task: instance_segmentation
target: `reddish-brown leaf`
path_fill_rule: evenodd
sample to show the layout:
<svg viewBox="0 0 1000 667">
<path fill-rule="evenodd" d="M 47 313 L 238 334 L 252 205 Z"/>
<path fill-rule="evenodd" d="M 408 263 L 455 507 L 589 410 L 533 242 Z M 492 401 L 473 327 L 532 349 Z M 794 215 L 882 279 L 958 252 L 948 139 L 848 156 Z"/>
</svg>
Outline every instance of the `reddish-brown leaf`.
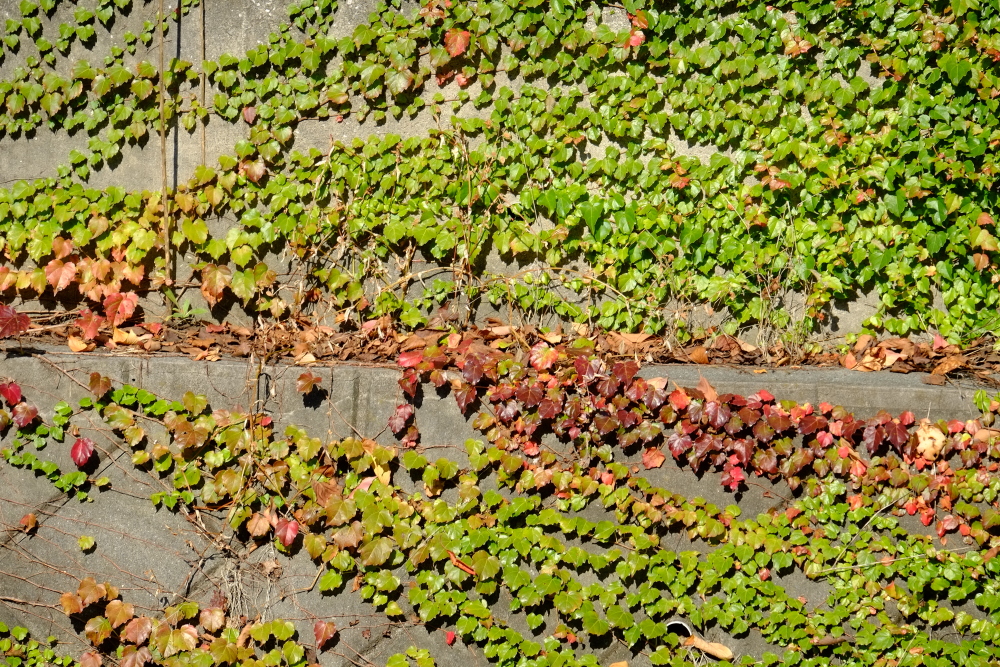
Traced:
<svg viewBox="0 0 1000 667">
<path fill-rule="evenodd" d="M 121 659 L 119 663 L 120 667 L 142 667 L 153 658 L 148 647 L 143 646 L 139 647 L 133 646 L 124 647 Z"/>
<path fill-rule="evenodd" d="M 143 644 L 148 638 L 152 628 L 152 621 L 149 617 L 142 616 L 129 621 L 121 635 L 128 641 L 134 644 Z"/>
<path fill-rule="evenodd" d="M 30 326 L 30 319 L 27 315 L 19 314 L 12 307 L 5 305 L 0 305 L 0 339 L 7 338 L 20 335 L 28 330 Z"/>
<path fill-rule="evenodd" d="M 253 125 L 254 122 L 257 116 L 257 111 L 255 106 L 248 106 L 243 108 L 242 112 L 242 116 L 245 122 L 249 125 Z"/>
<path fill-rule="evenodd" d="M 307 394 L 312 392 L 316 386 L 322 382 L 322 378 L 307 371 L 301 374 L 298 378 L 296 384 L 297 391 L 300 393 Z"/>
<path fill-rule="evenodd" d="M 89 381 L 89 390 L 98 398 L 102 398 L 111 389 L 111 382 L 110 378 L 103 376 L 97 371 L 91 373 Z"/>
<path fill-rule="evenodd" d="M 337 629 L 335 623 L 327 621 L 322 621 L 318 620 L 314 625 L 314 635 L 316 642 L 316 646 L 317 650 L 322 650 L 327 643 L 337 634 Z"/>
<path fill-rule="evenodd" d="M 458 387 L 453 390 L 455 398 L 459 408 L 463 415 L 465 414 L 470 404 L 476 399 L 477 395 L 476 389 L 473 385 L 466 383 L 461 383 Z"/>
<path fill-rule="evenodd" d="M 408 421 L 414 415 L 414 409 L 412 405 L 408 404 L 399 404 L 389 419 L 388 426 L 396 435 L 403 431 Z"/>
</svg>

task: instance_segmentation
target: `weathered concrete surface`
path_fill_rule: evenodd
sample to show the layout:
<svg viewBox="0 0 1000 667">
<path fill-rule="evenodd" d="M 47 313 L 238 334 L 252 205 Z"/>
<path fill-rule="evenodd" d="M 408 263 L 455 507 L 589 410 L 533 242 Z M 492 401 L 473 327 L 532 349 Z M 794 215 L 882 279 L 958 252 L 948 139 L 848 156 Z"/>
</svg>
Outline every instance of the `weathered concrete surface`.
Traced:
<svg viewBox="0 0 1000 667">
<path fill-rule="evenodd" d="M 79 424 L 103 451 L 101 469 L 89 471 L 92 479 L 106 474 L 111 480 L 110 490 L 91 492 L 92 503 L 65 498 L 43 478 L 0 462 L 0 550 L 0 595 L 52 606 L 24 606 L 5 601 L 0 606 L 0 622 L 26 625 L 41 636 L 56 635 L 75 653 L 84 650 L 80 632 L 55 606 L 61 592 L 73 589 L 85 575 L 121 586 L 125 599 L 147 614 L 187 597 L 206 602 L 217 590 L 227 595 L 234 610 L 251 618 L 284 618 L 296 621 L 301 637 L 309 637 L 315 618 L 333 619 L 344 630 L 336 647 L 322 657 L 326 664 L 346 665 L 360 656 L 378 663 L 413 644 L 433 649 L 440 664 L 457 666 L 470 658 L 467 648 L 446 647 L 441 629 L 407 622 L 392 624 L 350 590 L 350 582 L 335 596 L 309 589 L 317 574 L 316 565 L 304 557 L 284 557 L 267 544 L 254 551 L 230 540 L 221 527 L 225 517 L 205 512 L 186 514 L 154 508 L 148 497 L 171 483 L 133 467 L 129 450 L 102 424 Z M 0 359 L 0 377 L 10 377 L 22 384 L 27 400 L 38 403 L 44 415 L 58 399 L 73 403 L 87 392 L 80 384 L 95 369 L 118 383 L 130 383 L 169 398 L 179 398 L 187 391 L 207 394 L 211 407 L 248 408 L 253 405 L 273 415 L 280 429 L 293 423 L 326 440 L 356 435 L 394 442 L 386 427 L 388 416 L 403 399 L 395 367 L 339 365 L 309 369 L 323 378 L 322 393 L 305 399 L 295 391 L 295 380 L 304 368 L 285 365 L 264 366 L 245 361 L 194 362 L 184 357 L 111 354 L 74 354 L 39 350 L 40 358 L 19 355 L 14 345 Z M 721 392 L 751 393 L 764 387 L 780 398 L 841 404 L 865 417 L 881 409 L 962 418 L 974 415 L 971 386 L 927 387 L 917 375 L 865 374 L 835 369 L 772 371 L 762 374 L 720 367 L 653 366 L 642 369 L 645 376 L 666 376 L 681 386 L 695 386 L 703 375 Z M 701 497 L 721 507 L 735 503 L 747 517 L 781 505 L 790 494 L 787 487 L 760 480 L 736 497 L 722 489 L 715 471 L 700 478 L 669 463 L 645 474 L 655 483 L 690 498 Z M 476 434 L 451 397 L 424 386 L 416 418 L 430 457 L 448 456 L 465 464 L 462 442 Z M 804 595 L 812 606 L 827 604 L 828 588 L 799 576 L 775 574 L 792 596 Z M 713 629 L 708 638 L 725 641 L 743 653 L 759 656 L 771 648 L 755 633 L 732 639 Z M 69 443 L 50 445 L 37 454 L 58 463 L 63 471 L 76 469 L 68 458 Z M 707 546 L 680 533 L 664 535 L 664 549 L 705 551 Z M 31 537 L 17 531 L 18 520 L 31 511 L 39 517 L 39 530 Z M 491 603 L 499 618 L 509 617 L 509 602 L 502 596 Z M 96 538 L 93 552 L 82 553 L 77 542 L 81 534 Z M 601 661 L 624 658 L 614 646 L 602 650 Z M 410 617 L 405 595 L 398 601 Z M 396 472 L 396 482 L 406 482 L 404 472 Z M 9 447 L 9 434 L 0 447 Z"/>
</svg>

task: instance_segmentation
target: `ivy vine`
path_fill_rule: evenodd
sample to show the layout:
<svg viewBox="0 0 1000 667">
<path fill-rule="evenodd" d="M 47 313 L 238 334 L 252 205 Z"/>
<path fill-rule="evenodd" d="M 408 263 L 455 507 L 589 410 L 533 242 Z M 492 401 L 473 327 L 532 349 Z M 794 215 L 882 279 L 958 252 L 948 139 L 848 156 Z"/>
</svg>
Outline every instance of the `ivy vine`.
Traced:
<svg viewBox="0 0 1000 667">
<path fill-rule="evenodd" d="M 480 648 L 492 663 L 521 667 L 597 664 L 593 648 L 614 641 L 658 664 L 685 665 L 700 659 L 667 622 L 680 615 L 700 634 L 716 628 L 738 638 L 757 631 L 780 652 L 736 659 L 739 664 L 882 665 L 887 660 L 933 665 L 992 665 L 1000 629 L 1000 477 L 1000 434 L 980 420 L 931 423 L 905 414 L 858 420 L 839 407 L 779 402 L 764 391 L 751 396 L 720 395 L 709 385 L 671 391 L 661 379 L 641 377 L 634 361 L 608 362 L 594 354 L 591 341 L 538 340 L 529 347 L 498 351 L 475 337 L 451 335 L 403 353 L 401 386 L 407 395 L 447 387 L 463 412 L 479 407 L 473 423 L 485 439 L 465 442 L 464 457 L 434 457 L 420 446 L 412 403 L 400 404 L 388 422 L 401 441 L 395 447 L 360 438 L 326 443 L 291 424 L 280 433 L 269 415 L 221 408 L 190 392 L 177 402 L 93 373 L 86 383 L 92 394 L 75 405 L 57 404 L 46 422 L 17 382 L 0 382 L 2 429 L 16 429 L 2 455 L 11 464 L 36 469 L 82 501 L 114 482 L 89 477 L 95 458 L 106 456 L 77 426 L 85 415 L 101 419 L 133 451 L 132 461 L 164 486 L 150 500 L 167 511 L 217 511 L 240 540 L 269 541 L 289 558 L 311 558 L 318 569 L 313 586 L 328 593 L 355 591 L 393 622 L 418 623 Z M 137 615 L 111 583 L 86 582 L 59 602 L 66 613 L 85 622 L 94 648 L 81 667 L 95 667 L 105 655 L 130 664 L 306 664 L 308 644 L 291 622 L 271 621 L 240 625 L 226 615 L 225 600 L 185 600 L 158 617 Z M 744 517 L 735 503 L 724 508 L 656 486 L 646 475 L 668 459 L 717 480 L 735 494 L 762 476 L 785 482 L 794 496 L 757 517 Z M 831 586 L 830 602 L 789 596 L 782 578 L 794 571 Z M 78 470 L 65 472 L 41 459 L 46 446 L 67 447 Z M 336 627 L 319 617 L 312 651 L 335 645 Z M 903 525 L 908 514 L 933 527 L 942 546 Z M 704 543 L 704 553 L 666 549 L 679 534 Z M 510 608 L 529 628 L 519 631 L 501 619 L 503 588 Z M 410 659 L 429 667 L 430 655 L 418 648 L 389 662 L 398 667 Z M 307 370 L 297 384 L 303 394 L 314 392 L 316 378 Z M 566 456 L 546 444 L 545 432 L 572 447 Z M 30 514 L 21 521 L 26 533 L 46 529 Z"/>
<path fill-rule="evenodd" d="M 8 262 L 0 270 L 0 291 L 27 297 L 53 292 L 88 301 L 83 330 L 133 313 L 108 306 L 137 291 L 198 288 L 210 305 L 234 297 L 253 311 L 283 317 L 328 305 L 344 320 L 389 314 L 417 327 L 437 305 L 483 303 L 619 329 L 685 330 L 686 303 L 726 308 L 728 332 L 757 322 L 784 330 L 829 321 L 831 302 L 874 289 L 880 305 L 864 326 L 900 334 L 935 329 L 954 340 L 996 330 L 996 195 L 998 13 L 988 0 L 747 4 L 688 2 L 675 12 L 631 0 L 623 8 L 593 2 L 428 2 L 410 11 L 390 2 L 341 40 L 329 37 L 337 11 L 333 0 L 305 0 L 289 6 L 289 21 L 248 52 L 198 64 L 171 59 L 163 72 L 147 58 L 160 26 L 154 15 L 139 34 L 125 33 L 102 63 L 66 62 L 72 44 L 94 45 L 94 26 L 147 6 L 123 0 L 74 9 L 74 23 L 50 24 L 57 3 L 24 1 L 20 20 L 8 20 L 3 41 L 23 61 L 0 86 L 0 131 L 14 139 L 43 129 L 87 136 L 87 149 L 72 151 L 56 176 L 0 190 L 0 244 Z M 163 125 L 195 132 L 209 120 L 242 124 L 247 134 L 215 165 L 201 165 L 188 182 L 165 194 L 86 186 L 92 170 L 113 166 L 123 150 L 152 141 Z M 355 119 L 373 129 L 390 118 L 406 120 L 431 113 L 441 128 L 413 138 L 390 135 L 306 149 L 293 146 L 301 123 Z M 193 253 L 197 283 L 174 285 L 168 253 Z M 529 258 L 529 268 L 513 275 L 485 269 L 490 252 L 509 262 Z M 677 142 L 719 150 L 704 160 L 677 150 Z M 292 258 L 291 273 L 273 263 L 278 250 Z M 223 234 L 210 231 L 218 217 L 235 222 Z M 788 305 L 792 293 L 805 295 L 803 313 Z M 210 100 L 197 93 L 203 75 L 211 86 Z M 159 17 L 168 29 L 176 16 Z M 184 0 L 180 16 L 196 5 Z"/>
</svg>

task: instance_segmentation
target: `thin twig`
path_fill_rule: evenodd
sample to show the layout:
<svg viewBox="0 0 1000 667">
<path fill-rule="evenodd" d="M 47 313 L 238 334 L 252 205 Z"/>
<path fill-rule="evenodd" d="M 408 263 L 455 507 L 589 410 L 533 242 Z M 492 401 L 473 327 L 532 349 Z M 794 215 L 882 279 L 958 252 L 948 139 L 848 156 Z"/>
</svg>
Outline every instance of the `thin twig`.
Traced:
<svg viewBox="0 0 1000 667">
<path fill-rule="evenodd" d="M 815 573 L 816 576 L 833 572 L 849 570 L 881 565 L 887 565 L 899 562 L 917 559 L 929 559 L 931 556 L 923 554 L 899 558 L 894 558 L 884 562 L 880 560 L 872 563 L 847 565 L 825 569 Z M 959 553 L 974 548 L 971 546 L 948 551 L 951 553 Z"/>
<path fill-rule="evenodd" d="M 49 604 L 33 601 L 29 601 L 4 595 L 0 595 L 0 601 L 16 604 L 30 606 L 58 609 L 60 606 L 53 604 Z"/>
</svg>

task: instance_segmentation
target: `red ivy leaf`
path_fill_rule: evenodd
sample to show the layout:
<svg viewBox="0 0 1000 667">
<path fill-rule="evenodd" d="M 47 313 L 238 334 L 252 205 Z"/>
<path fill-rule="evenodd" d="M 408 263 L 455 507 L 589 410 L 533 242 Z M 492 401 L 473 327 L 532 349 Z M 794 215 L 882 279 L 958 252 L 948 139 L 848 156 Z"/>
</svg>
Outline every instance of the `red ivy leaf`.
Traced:
<svg viewBox="0 0 1000 667">
<path fill-rule="evenodd" d="M 19 314 L 10 306 L 0 305 L 0 339 L 16 336 L 27 331 L 30 326 L 30 319 L 27 315 Z"/>
<path fill-rule="evenodd" d="M 470 43 L 471 36 L 469 31 L 461 30 L 453 28 L 446 33 L 444 41 L 446 49 L 451 57 L 457 57 L 466 51 Z"/>
<path fill-rule="evenodd" d="M 721 481 L 723 486 L 728 487 L 732 491 L 736 491 L 741 483 L 746 479 L 743 468 L 737 466 L 733 466 L 724 471 L 723 476 Z"/>
<path fill-rule="evenodd" d="M 453 645 L 456 639 L 456 633 L 453 631 L 446 631 L 446 642 L 448 646 Z"/>
<path fill-rule="evenodd" d="M 248 106 L 243 108 L 242 112 L 242 116 L 245 122 L 249 125 L 253 125 L 254 122 L 257 116 L 257 110 L 255 106 Z"/>
<path fill-rule="evenodd" d="M 8 405 L 13 406 L 21 402 L 22 394 L 21 390 L 18 384 L 12 381 L 10 382 L 0 383 L 0 395 L 7 401 Z"/>
<path fill-rule="evenodd" d="M 105 321 L 104 317 L 92 311 L 89 309 L 82 311 L 81 316 L 73 323 L 82 330 L 83 336 L 86 340 L 93 340 L 97 335 L 99 329 Z"/>
<path fill-rule="evenodd" d="M 535 344 L 531 350 L 530 357 L 530 362 L 533 368 L 540 371 L 547 370 L 552 367 L 558 358 L 560 352 L 556 349 L 544 342 L 540 342 Z"/>
<path fill-rule="evenodd" d="M 411 368 L 416 366 L 423 361 L 423 350 L 419 349 L 401 353 L 398 360 L 399 367 L 407 368 Z"/>
<path fill-rule="evenodd" d="M 398 382 L 399 385 L 406 395 L 413 397 L 416 395 L 419 379 L 417 373 L 411 368 L 406 370 Z"/>
<path fill-rule="evenodd" d="M 388 425 L 394 434 L 398 434 L 405 428 L 407 421 L 414 415 L 414 409 L 412 405 L 408 404 L 400 404 L 389 418 Z"/>
<path fill-rule="evenodd" d="M 289 521 L 283 517 L 277 519 L 275 530 L 276 535 L 283 546 L 288 547 L 294 542 L 299 531 L 299 525 L 297 521 Z"/>
<path fill-rule="evenodd" d="M 34 421 L 38 414 L 38 408 L 23 402 L 16 405 L 13 409 L 13 421 L 20 428 L 24 428 Z"/>
<path fill-rule="evenodd" d="M 314 625 L 314 634 L 316 641 L 316 646 L 318 650 L 322 650 L 325 645 L 337 634 L 337 629 L 335 623 L 326 621 L 317 621 Z"/>
<path fill-rule="evenodd" d="M 115 327 L 119 326 L 132 316 L 138 302 L 138 296 L 134 293 L 119 293 L 108 294 L 103 303 L 105 310 L 105 314 Z"/>
<path fill-rule="evenodd" d="M 668 400 L 670 404 L 676 411 L 680 411 L 686 409 L 690 403 L 690 399 L 684 391 L 680 389 L 676 389 L 669 395 Z"/>
<path fill-rule="evenodd" d="M 71 448 L 71 458 L 78 467 L 83 467 L 90 459 L 94 453 L 95 443 L 91 440 L 87 438 L 78 438 Z"/>
<path fill-rule="evenodd" d="M 628 360 L 621 362 L 616 362 L 613 367 L 612 371 L 612 375 L 622 383 L 627 383 L 633 379 L 637 374 L 639 370 L 639 366 L 637 362 L 633 360 Z"/>
</svg>

